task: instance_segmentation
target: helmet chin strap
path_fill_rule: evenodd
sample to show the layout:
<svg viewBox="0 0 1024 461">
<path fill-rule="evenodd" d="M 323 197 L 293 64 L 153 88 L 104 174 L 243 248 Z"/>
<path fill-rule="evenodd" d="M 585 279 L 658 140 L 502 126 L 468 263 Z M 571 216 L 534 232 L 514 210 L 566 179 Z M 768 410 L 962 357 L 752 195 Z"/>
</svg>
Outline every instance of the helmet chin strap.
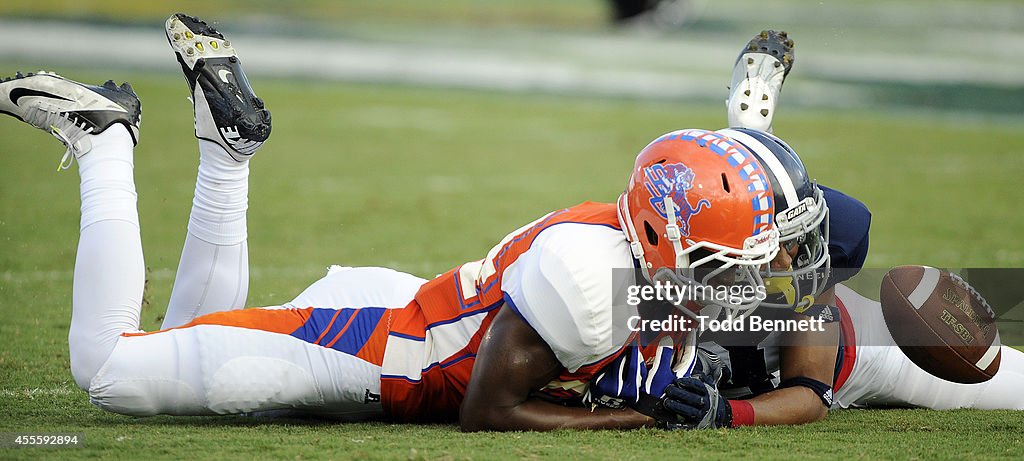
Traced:
<svg viewBox="0 0 1024 461">
<path fill-rule="evenodd" d="M 675 256 L 675 269 L 685 268 L 689 268 L 689 260 L 688 255 L 684 253 L 681 241 L 681 233 L 677 212 L 678 208 L 670 196 L 666 195 L 663 199 L 664 206 L 668 223 L 666 226 L 666 237 L 672 244 Z"/>
<path fill-rule="evenodd" d="M 630 215 L 626 193 L 620 195 L 618 202 L 618 220 L 629 244 L 632 255 L 640 264 L 644 278 L 653 283 L 652 276 L 648 273 L 652 265 L 646 261 L 643 248 L 638 235 L 632 221 L 629 217 Z"/>
</svg>

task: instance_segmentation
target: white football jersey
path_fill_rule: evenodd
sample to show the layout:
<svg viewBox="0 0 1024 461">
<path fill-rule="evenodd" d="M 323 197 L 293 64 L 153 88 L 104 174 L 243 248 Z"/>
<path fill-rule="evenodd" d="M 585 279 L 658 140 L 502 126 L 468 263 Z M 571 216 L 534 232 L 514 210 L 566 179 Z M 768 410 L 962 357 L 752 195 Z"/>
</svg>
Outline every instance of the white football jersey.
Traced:
<svg viewBox="0 0 1024 461">
<path fill-rule="evenodd" d="M 598 362 L 621 349 L 628 337 L 625 333 L 628 318 L 636 313 L 636 308 L 624 304 L 625 296 L 616 295 L 616 290 L 624 290 L 633 280 L 623 276 L 634 266 L 628 245 L 620 230 L 600 225 L 564 223 L 549 228 L 539 235 L 531 247 L 506 270 L 502 285 L 508 302 L 551 348 L 561 364 L 572 373 L 586 365 Z M 620 269 L 617 277 L 613 277 L 613 269 Z"/>
</svg>

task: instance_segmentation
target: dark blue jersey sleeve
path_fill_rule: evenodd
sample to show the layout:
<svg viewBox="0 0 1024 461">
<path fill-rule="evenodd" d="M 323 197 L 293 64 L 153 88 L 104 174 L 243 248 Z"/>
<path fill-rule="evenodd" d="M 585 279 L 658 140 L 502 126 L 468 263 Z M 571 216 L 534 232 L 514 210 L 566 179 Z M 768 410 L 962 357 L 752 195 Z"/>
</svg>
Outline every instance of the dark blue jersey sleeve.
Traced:
<svg viewBox="0 0 1024 461">
<path fill-rule="evenodd" d="M 829 288 L 856 275 L 863 266 L 868 253 L 871 213 L 863 203 L 837 190 L 819 185 L 823 192 L 824 198 L 829 208 L 828 220 L 830 233 L 828 246 L 833 270 L 825 288 Z"/>
</svg>

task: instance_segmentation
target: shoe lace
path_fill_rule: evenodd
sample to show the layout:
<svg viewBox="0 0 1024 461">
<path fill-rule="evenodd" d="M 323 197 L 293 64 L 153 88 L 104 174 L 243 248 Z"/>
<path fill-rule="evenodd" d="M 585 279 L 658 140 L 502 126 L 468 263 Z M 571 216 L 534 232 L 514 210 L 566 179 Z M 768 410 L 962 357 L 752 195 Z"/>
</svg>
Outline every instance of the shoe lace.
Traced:
<svg viewBox="0 0 1024 461">
<path fill-rule="evenodd" d="M 25 115 L 25 121 L 30 124 L 48 132 L 60 141 L 66 146 L 66 150 L 59 163 L 57 171 L 67 170 L 76 158 L 88 152 L 91 148 L 91 143 L 87 135 L 93 131 L 93 127 L 88 126 L 84 121 L 80 125 L 70 118 L 67 113 L 61 112 L 55 108 L 44 105 L 38 105 L 35 110 L 29 110 Z"/>
</svg>

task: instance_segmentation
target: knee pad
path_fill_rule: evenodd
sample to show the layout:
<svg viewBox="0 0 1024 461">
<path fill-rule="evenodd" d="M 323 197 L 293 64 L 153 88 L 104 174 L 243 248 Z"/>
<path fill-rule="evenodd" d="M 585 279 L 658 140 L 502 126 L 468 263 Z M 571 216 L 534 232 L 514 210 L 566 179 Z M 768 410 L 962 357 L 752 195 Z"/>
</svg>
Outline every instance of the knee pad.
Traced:
<svg viewBox="0 0 1024 461">
<path fill-rule="evenodd" d="M 134 416 L 147 416 L 159 414 L 197 415 L 210 413 L 204 407 L 195 388 L 179 377 L 179 350 L 171 335 L 155 334 L 135 337 L 121 337 L 107 361 L 92 380 L 88 389 L 91 402 L 104 410 Z"/>
</svg>

